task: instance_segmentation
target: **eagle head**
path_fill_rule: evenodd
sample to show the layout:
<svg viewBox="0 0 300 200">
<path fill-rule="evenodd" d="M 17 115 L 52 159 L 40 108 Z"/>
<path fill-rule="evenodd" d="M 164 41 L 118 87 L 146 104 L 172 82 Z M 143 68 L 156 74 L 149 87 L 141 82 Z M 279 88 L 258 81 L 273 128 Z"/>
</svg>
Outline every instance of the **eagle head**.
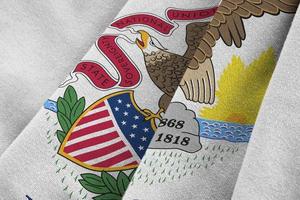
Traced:
<svg viewBox="0 0 300 200">
<path fill-rule="evenodd" d="M 152 36 L 147 32 L 143 30 L 139 30 L 138 33 L 140 34 L 140 38 L 136 38 L 136 40 L 135 42 L 140 49 L 145 53 L 151 54 L 151 52 L 156 52 L 162 50 L 167 50 L 156 38 Z"/>
</svg>

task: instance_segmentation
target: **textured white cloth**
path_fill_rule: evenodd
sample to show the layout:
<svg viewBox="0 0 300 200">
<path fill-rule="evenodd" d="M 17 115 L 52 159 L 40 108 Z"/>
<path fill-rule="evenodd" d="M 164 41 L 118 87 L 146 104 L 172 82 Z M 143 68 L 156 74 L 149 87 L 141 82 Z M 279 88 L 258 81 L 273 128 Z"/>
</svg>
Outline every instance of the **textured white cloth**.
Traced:
<svg viewBox="0 0 300 200">
<path fill-rule="evenodd" d="M 174 150 L 156 149 L 148 149 L 134 177 L 123 198 L 125 200 L 151 200 L 155 199 L 172 200 L 176 199 L 185 200 L 195 199 L 208 200 L 227 200 L 231 199 L 247 147 L 248 142 L 226 141 L 226 135 L 216 139 L 223 128 L 229 132 L 247 134 L 241 128 L 245 125 L 238 123 L 252 115 L 259 106 L 254 99 L 260 95 L 270 77 L 267 72 L 271 62 L 275 68 L 275 61 L 270 58 L 270 50 L 266 53 L 267 49 L 271 47 L 275 50 L 276 59 L 278 58 L 293 18 L 291 14 L 282 13 L 277 16 L 266 15 L 258 18 L 250 18 L 244 21 L 244 25 L 246 32 L 246 38 L 241 48 L 229 47 L 219 40 L 213 50 L 212 61 L 215 67 L 218 93 L 215 105 L 221 104 L 225 105 L 216 116 L 211 116 L 212 122 L 201 122 L 200 128 L 200 138 L 202 145 L 202 149 L 192 153 L 182 151 L 179 146 Z M 278 138 L 271 142 L 275 131 L 267 131 L 271 120 L 276 127 L 280 126 L 277 119 L 273 119 L 276 115 L 280 118 L 286 116 L 276 103 L 277 101 L 284 105 L 282 101 L 278 96 L 282 94 L 282 90 L 288 91 L 293 94 L 283 96 L 285 106 L 291 105 L 291 100 L 297 99 L 298 95 L 292 96 L 298 89 L 289 90 L 290 85 L 287 81 L 292 73 L 296 79 L 298 72 L 293 73 L 281 72 L 284 76 L 281 81 L 275 80 L 277 87 L 273 87 L 274 95 L 266 108 L 268 109 L 261 122 L 262 130 L 256 132 L 258 144 L 253 146 L 251 158 L 260 158 L 256 154 L 266 153 L 261 155 L 261 163 L 254 162 L 250 159 L 246 164 L 245 169 L 250 165 L 250 169 L 240 181 L 239 194 L 236 199 L 256 199 L 267 200 L 268 198 L 260 195 L 264 190 L 255 194 L 257 187 L 264 188 L 272 188 L 272 182 L 265 178 L 268 174 L 284 173 L 279 178 L 287 178 L 295 173 L 297 168 L 290 174 L 286 171 L 282 173 L 281 168 L 274 169 L 275 165 L 269 165 L 268 158 L 287 159 L 296 154 L 280 156 L 271 153 L 281 149 L 287 151 L 289 147 L 277 144 Z M 196 114 L 197 119 L 205 117 L 205 113 L 201 114 L 201 109 L 207 107 L 207 105 L 187 101 L 180 88 L 178 88 L 165 116 L 168 119 L 184 120 L 186 125 L 190 119 L 185 115 L 186 110 L 178 109 L 177 102 L 184 103 L 188 109 L 193 110 Z M 235 75 L 244 70 L 237 66 L 239 61 L 230 58 L 238 56 L 248 69 L 247 73 L 255 73 L 255 66 L 262 69 L 248 79 L 246 74 Z M 165 126 L 156 130 L 156 135 L 176 132 L 175 128 L 163 129 Z M 238 128 L 231 124 L 223 124 L 221 120 L 228 120 L 240 124 Z M 273 199 L 284 199 L 293 200 L 298 198 L 280 196 Z M 283 130 L 279 128 L 278 133 L 283 137 L 287 136 Z M 228 109 L 236 119 L 228 119 Z M 204 134 L 207 129 L 212 133 L 212 137 Z M 269 112 L 273 111 L 279 108 L 274 115 L 268 116 Z M 226 102 L 226 94 L 231 102 L 236 102 L 233 104 Z M 157 136 L 151 142 L 161 141 Z M 295 183 L 296 178 L 289 180 L 291 184 Z M 286 185 L 285 187 L 297 188 L 297 185 L 292 186 Z M 283 70 L 290 71 L 286 64 Z M 217 127 L 214 131 L 210 131 L 210 127 Z M 253 180 L 257 176 L 261 176 L 255 180 L 261 183 L 259 184 Z M 281 125 L 286 127 L 285 119 Z M 290 160 L 282 163 L 289 165 Z M 220 116 L 225 116 L 225 118 L 217 120 Z M 289 140 L 285 140 L 284 144 L 288 144 Z M 258 58 L 264 52 L 264 57 Z M 230 80 L 236 80 L 231 85 Z M 273 98 L 276 98 L 275 104 L 273 104 Z M 253 181 L 249 188 L 246 186 Z M 248 189 L 252 191 L 247 195 Z M 290 109 L 296 109 L 293 105 Z M 290 142 L 296 144 L 296 140 Z M 293 161 L 297 166 L 297 160 Z M 250 112 L 247 112 L 247 105 Z M 264 136 L 259 140 L 260 135 Z M 265 170 L 260 171 L 260 167 Z M 292 46 L 291 50 L 295 50 Z M 245 108 L 245 110 L 237 110 Z M 266 146 L 263 144 L 271 144 Z"/>
<path fill-rule="evenodd" d="M 104 180 L 119 180 L 120 171 L 107 172 L 114 178 L 103 177 L 105 173 L 98 169 L 88 168 L 85 161 L 79 162 L 70 157 L 71 153 L 80 155 L 92 152 L 96 146 L 87 150 L 83 148 L 66 155 L 64 146 L 72 144 L 68 137 L 74 133 L 72 128 L 68 130 L 63 143 L 57 137 L 57 130 L 63 129 L 55 112 L 42 108 L 11 145 L 7 147 L 20 132 L 36 110 L 63 79 L 67 73 L 71 71 L 90 46 L 117 14 L 117 18 L 140 13 L 149 13 L 165 19 L 167 11 L 172 8 L 185 10 L 199 8 L 212 8 L 218 4 L 219 0 L 198 2 L 197 0 L 180 1 L 168 0 L 163 1 L 139 0 L 131 0 L 123 7 L 125 1 L 110 1 L 105 0 L 85 2 L 73 1 L 26 2 L 20 1 L 14 2 L 4 1 L 0 3 L 0 27 L 8 27 L 0 30 L 0 60 L 2 70 L 0 74 L 0 106 L 6 111 L 0 113 L 0 154 L 4 151 L 0 158 L 0 199 L 7 200 L 23 199 L 84 199 L 119 200 L 126 181 L 111 182 L 110 188 Z M 161 145 L 157 136 L 165 131 L 177 131 L 160 128 L 155 136 L 156 144 L 152 143 L 136 172 L 134 179 L 124 196 L 123 200 L 197 200 L 226 200 L 232 198 L 236 200 L 298 199 L 299 173 L 297 125 L 299 116 L 296 112 L 298 103 L 297 52 L 299 19 L 296 19 L 282 54 L 261 110 L 249 147 L 247 141 L 232 141 L 228 138 L 219 139 L 200 137 L 201 145 L 197 141 L 190 147 L 174 148 L 168 143 Z M 212 60 L 215 68 L 216 79 L 238 80 L 236 87 L 244 84 L 234 73 L 229 78 L 224 71 L 230 71 L 230 63 L 239 69 L 239 65 L 261 69 L 260 62 L 269 67 L 275 66 L 275 61 L 279 56 L 288 31 L 293 18 L 292 14 L 282 13 L 278 16 L 264 15 L 263 17 L 247 19 L 244 23 L 247 37 L 241 48 L 229 47 L 220 40 L 214 48 Z M 132 38 L 141 29 L 148 31 L 153 36 L 152 40 L 167 48 L 171 52 L 182 55 L 186 48 L 186 25 L 192 21 L 209 21 L 210 17 L 203 20 L 169 21 L 176 28 L 169 34 L 164 35 L 145 25 L 135 24 L 135 29 L 120 29 L 109 27 L 103 34 L 120 34 L 119 43 L 136 65 L 142 75 L 141 83 L 134 87 L 134 105 L 154 111 L 158 108 L 157 102 L 162 94 L 150 78 L 146 70 L 144 57 Z M 201 110 L 210 106 L 188 101 L 180 89 L 178 89 L 167 112 L 163 117 L 167 119 L 185 120 L 185 129 L 180 134 L 188 133 L 199 139 L 198 123 L 194 119 L 203 120 Z M 107 90 L 99 90 L 80 74 L 77 80 L 73 73 L 70 80 L 79 97 L 85 97 L 86 107 L 92 104 L 105 96 L 114 94 L 126 89 L 114 88 Z M 99 51 L 98 43 L 94 43 L 82 60 L 98 62 L 106 66 L 110 64 Z M 232 113 L 226 126 L 232 126 L 230 119 L 239 128 L 249 127 L 241 113 Z M 262 81 L 261 85 L 253 84 L 258 91 L 263 91 L 267 79 L 258 79 L 271 71 L 267 70 L 256 74 L 250 79 Z M 67 87 L 61 87 L 49 98 L 55 102 L 62 96 Z M 126 168 L 123 180 L 127 180 L 133 168 Z M 217 81 L 217 88 L 225 87 L 226 81 Z M 84 123 L 82 127 L 73 125 L 77 131 L 90 126 Z M 223 122 L 212 117 L 213 125 Z M 113 189 L 117 190 L 109 197 L 103 198 Z M 99 191 L 103 184 L 110 190 Z M 80 115 L 89 116 L 91 111 L 87 108 L 87 112 Z M 252 90 L 253 96 L 262 94 Z M 140 134 L 149 130 L 140 128 Z M 111 66 L 108 70 L 112 75 L 114 71 Z M 242 165 L 243 159 L 246 152 L 246 159 Z M 119 107 L 111 107 L 110 113 L 114 109 Z"/>
<path fill-rule="evenodd" d="M 107 193 L 111 196 L 118 196 L 112 199 L 120 199 L 127 187 L 126 183 L 113 181 L 115 177 L 119 180 L 126 179 L 140 161 L 153 135 L 156 123 L 155 119 L 146 119 L 146 115 L 150 114 L 148 110 L 157 111 L 159 98 L 162 94 L 150 78 L 145 66 L 144 55 L 137 43 L 137 37 L 141 40 L 142 35 L 138 30 L 142 29 L 147 31 L 156 38 L 157 45 L 165 44 L 170 51 L 182 55 L 186 49 L 186 25 L 193 22 L 210 20 L 219 1 L 207 1 L 200 3 L 196 0 L 182 1 L 158 1 L 154 4 L 149 0 L 135 0 L 127 3 L 118 14 L 117 18 L 124 17 L 138 13 L 148 13 L 151 19 L 149 27 L 137 23 L 135 29 L 110 27 L 106 29 L 98 41 L 94 43 L 88 52 L 84 56 L 81 63 L 86 62 L 100 63 L 115 79 L 122 78 L 119 87 L 112 87 L 105 90 L 92 84 L 90 80 L 80 74 L 76 77 L 75 71 L 67 80 L 71 87 L 62 86 L 49 98 L 53 101 L 57 101 L 58 112 L 48 108 L 42 108 L 14 141 L 1 156 L 0 161 L 0 199 L 10 200 L 21 199 L 27 197 L 34 199 L 106 199 Z M 136 137 L 141 146 L 128 144 L 135 136 L 128 131 L 123 131 L 121 123 L 120 117 L 115 113 L 113 118 L 111 113 L 118 111 L 118 107 L 107 107 L 115 102 L 112 95 L 118 95 L 128 103 L 121 107 L 136 115 L 129 117 L 133 124 L 127 124 L 130 129 L 134 129 L 138 127 L 137 131 L 145 136 Z M 195 17 L 192 13 L 185 21 L 166 20 L 169 8 L 179 9 L 183 13 L 187 9 L 198 13 Z M 103 118 L 89 118 L 95 110 L 94 114 L 100 115 L 102 107 L 97 110 L 89 106 L 101 100 L 105 101 L 106 110 L 111 116 Z M 102 135 L 108 128 L 101 126 L 102 122 L 108 124 L 114 123 L 110 128 L 118 132 L 122 136 L 103 142 Z M 124 78 L 126 84 L 133 82 L 130 73 L 136 73 L 135 77 L 139 82 L 129 86 L 121 86 Z M 72 112 L 67 114 L 65 108 L 66 104 L 62 105 L 62 97 L 69 106 L 76 99 L 76 104 L 71 106 Z M 63 122 L 71 121 L 70 116 L 74 117 L 80 108 L 86 108 L 87 112 L 82 111 L 70 125 Z M 81 104 L 77 107 L 77 97 L 85 97 L 85 105 Z M 77 149 L 67 153 L 64 149 L 73 145 Z M 115 137 L 115 132 L 106 132 L 105 137 Z M 78 118 L 89 121 L 78 126 Z M 97 181 L 89 176 L 101 176 L 102 181 Z M 58 60 L 54 65 L 56 69 L 62 68 Z M 200 9 L 200 13 L 205 16 L 204 20 L 194 8 Z M 114 160 L 120 159 L 120 155 L 124 155 L 125 159 L 119 162 Z M 75 157 L 84 155 L 88 154 L 87 158 L 80 159 Z M 131 94 L 130 98 L 121 96 L 127 88 L 125 95 Z M 60 42 L 64 42 L 67 37 L 57 38 Z M 63 140 L 60 135 L 63 129 L 65 136 Z M 114 147 L 116 143 L 120 146 L 117 152 Z M 87 6 L 80 3 L 79 10 Z M 87 74 L 90 69 L 82 65 Z M 82 147 L 80 142 L 90 141 Z M 90 132 L 85 132 L 85 128 L 94 129 Z M 111 148 L 111 152 L 104 150 L 107 146 Z M 73 86 L 76 96 L 70 91 Z M 157 47 L 146 44 L 151 49 Z M 127 93 L 130 88 L 135 92 Z M 92 153 L 101 149 L 101 153 Z M 127 68 L 130 63 L 132 68 L 128 70 Z M 121 98 L 117 103 L 123 104 Z M 125 148 L 119 144 L 126 143 Z M 106 187 L 101 190 L 104 182 Z M 127 56 L 131 59 L 125 62 Z M 66 117 L 59 119 L 62 114 Z M 31 77 L 32 84 L 36 84 Z M 84 134 L 77 134 L 76 130 Z M 129 114 L 125 111 L 124 117 Z M 127 75 L 130 80 L 126 82 Z M 91 2 L 90 6 L 96 7 Z M 92 75 L 99 74 L 95 71 Z M 122 55 L 120 51 L 126 51 Z M 73 132 L 76 138 L 72 138 Z M 116 169 L 124 170 L 124 173 Z M 164 24 L 161 29 L 160 23 Z M 115 37 L 118 39 L 108 40 Z M 115 50 L 119 49 L 118 55 Z M 109 54 L 110 60 L 106 59 Z M 129 153 L 132 157 L 127 158 Z M 95 35 L 99 37 L 98 31 Z M 91 143 L 89 136 L 93 139 Z M 209 12 L 205 10 L 209 7 Z M 43 52 L 40 48 L 38 52 Z M 110 95 L 110 99 L 105 95 Z M 88 178 L 85 173 L 89 173 Z M 78 34 L 77 39 L 81 38 Z M 64 127 L 68 127 L 67 131 Z"/>
<path fill-rule="evenodd" d="M 65 1 L 24 1 L 20 0 L 14 1 L 5 0 L 0 2 L 0 105 L 1 109 L 0 116 L 0 155 L 5 150 L 31 119 L 43 103 L 52 93 L 84 54 L 95 40 L 104 30 L 116 15 L 127 0 L 109 1 L 110 0 L 93 1 L 73 1 L 69 0 Z"/>
<path fill-rule="evenodd" d="M 299 102 L 300 96 L 299 92 L 300 88 L 300 82 L 299 77 L 300 71 L 299 66 L 300 38 L 299 34 L 300 28 L 300 13 L 298 9 L 282 51 L 264 100 L 252 135 L 238 180 L 234 190 L 233 200 L 246 200 L 250 199 L 263 200 L 277 200 L 281 199 L 292 200 L 300 199 L 300 193 L 299 189 L 300 183 L 300 149 L 299 145 L 300 139 L 299 133 L 300 125 Z"/>
</svg>

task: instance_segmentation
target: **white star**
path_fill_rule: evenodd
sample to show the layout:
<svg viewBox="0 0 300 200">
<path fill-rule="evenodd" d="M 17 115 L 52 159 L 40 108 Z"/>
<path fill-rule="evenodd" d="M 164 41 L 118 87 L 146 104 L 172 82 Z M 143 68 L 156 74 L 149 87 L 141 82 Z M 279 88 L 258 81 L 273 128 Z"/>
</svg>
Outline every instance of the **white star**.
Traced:
<svg viewBox="0 0 300 200">
<path fill-rule="evenodd" d="M 132 106 L 130 104 L 126 104 L 126 107 L 129 108 Z"/>
<path fill-rule="evenodd" d="M 119 108 L 117 107 L 115 107 L 115 111 L 119 111 Z"/>
<path fill-rule="evenodd" d="M 136 137 L 135 136 L 135 134 L 131 133 L 130 136 L 132 138 Z"/>
<path fill-rule="evenodd" d="M 134 129 L 136 129 L 138 126 L 135 124 L 133 124 L 132 127 Z"/>
<path fill-rule="evenodd" d="M 144 130 L 143 128 L 144 132 L 148 132 L 149 130 L 149 128 L 144 128 Z"/>
<path fill-rule="evenodd" d="M 123 114 L 125 115 L 123 116 L 128 116 L 128 112 L 125 111 Z"/>
<path fill-rule="evenodd" d="M 122 100 L 120 99 L 116 100 L 119 102 L 117 103 L 122 103 Z"/>
<path fill-rule="evenodd" d="M 139 147 L 138 147 L 140 151 L 144 149 L 144 147 L 140 145 Z"/>
<path fill-rule="evenodd" d="M 126 121 L 122 121 L 122 123 L 121 121 L 122 125 L 126 125 Z"/>
<path fill-rule="evenodd" d="M 148 139 L 146 137 L 142 137 L 141 139 L 142 141 L 146 141 Z"/>
<path fill-rule="evenodd" d="M 134 118 L 136 120 L 140 119 L 139 118 L 139 116 L 135 115 Z"/>
</svg>

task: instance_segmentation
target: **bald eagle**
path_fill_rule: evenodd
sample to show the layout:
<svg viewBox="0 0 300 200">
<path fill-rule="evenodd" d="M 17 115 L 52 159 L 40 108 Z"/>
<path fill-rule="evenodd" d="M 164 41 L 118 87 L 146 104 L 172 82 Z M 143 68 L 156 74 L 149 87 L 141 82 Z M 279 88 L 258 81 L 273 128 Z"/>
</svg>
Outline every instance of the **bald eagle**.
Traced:
<svg viewBox="0 0 300 200">
<path fill-rule="evenodd" d="M 149 118 L 160 118 L 160 113 L 166 110 L 178 86 L 180 86 L 187 100 L 200 103 L 213 104 L 215 99 L 215 77 L 213 65 L 211 60 L 212 54 L 212 48 L 221 37 L 223 41 L 228 47 L 233 44 L 238 48 L 242 46 L 242 42 L 246 37 L 243 19 L 247 19 L 253 16 L 260 17 L 267 13 L 274 15 L 278 15 L 281 11 L 287 13 L 295 13 L 299 4 L 299 0 L 222 0 L 211 22 L 195 22 L 187 25 L 186 32 L 186 40 L 188 47 L 184 55 L 180 55 L 169 52 L 163 47 L 155 37 L 143 30 L 138 31 L 142 39 L 136 39 L 136 43 L 143 53 L 146 67 L 150 77 L 157 87 L 164 93 L 159 101 L 159 109 L 158 113 L 154 114 L 149 111 Z"/>
</svg>

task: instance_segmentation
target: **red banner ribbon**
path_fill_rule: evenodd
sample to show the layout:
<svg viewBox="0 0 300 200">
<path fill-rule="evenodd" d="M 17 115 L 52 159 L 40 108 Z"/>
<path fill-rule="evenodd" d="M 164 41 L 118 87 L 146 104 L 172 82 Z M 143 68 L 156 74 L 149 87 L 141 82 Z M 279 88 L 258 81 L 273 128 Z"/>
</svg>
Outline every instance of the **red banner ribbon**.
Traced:
<svg viewBox="0 0 300 200">
<path fill-rule="evenodd" d="M 76 73 L 83 73 L 94 85 L 94 86 L 100 89 L 109 89 L 117 86 L 127 88 L 134 87 L 141 81 L 141 75 L 134 63 L 127 55 L 121 47 L 116 43 L 117 35 L 104 35 L 99 38 L 97 42 L 97 46 L 99 49 L 111 63 L 118 74 L 118 78 L 115 78 L 106 70 L 107 68 L 95 62 L 87 61 L 82 62 L 77 65 L 73 72 Z M 214 8 L 189 10 L 183 10 L 172 8 L 166 10 L 166 14 L 167 20 L 152 14 L 145 14 L 145 13 L 129 15 L 116 20 L 110 26 L 120 29 L 126 28 L 135 25 L 144 25 L 152 28 L 164 35 L 170 34 L 178 25 L 173 21 L 177 20 L 181 21 L 196 20 L 207 18 L 213 16 L 217 9 L 217 7 L 212 7 Z"/>
<path fill-rule="evenodd" d="M 132 25 L 144 25 L 149 26 L 153 28 L 161 33 L 165 34 L 169 34 L 170 32 L 174 27 L 174 26 L 172 23 L 168 22 L 163 19 L 153 15 L 149 14 L 135 14 L 133 15 L 127 16 L 119 19 L 115 21 L 111 24 L 111 26 L 121 29 L 128 27 Z"/>
<path fill-rule="evenodd" d="M 217 9 L 217 7 L 213 7 L 213 8 L 204 9 L 188 10 L 171 9 L 167 10 L 167 14 L 168 19 L 173 20 L 191 20 L 204 19 L 210 17 L 214 15 Z"/>
<path fill-rule="evenodd" d="M 73 72 L 82 73 L 86 75 L 94 85 L 98 88 L 104 89 L 108 89 L 114 87 L 117 83 L 105 69 L 100 65 L 96 63 L 88 61 L 84 61 L 86 62 L 80 62 L 76 67 Z"/>
<path fill-rule="evenodd" d="M 100 50 L 111 62 L 119 75 L 118 80 L 115 80 L 107 71 L 104 67 L 97 63 L 89 61 L 82 62 L 77 65 L 73 72 L 82 73 L 98 88 L 103 89 L 109 89 L 113 87 L 118 86 L 127 88 L 129 87 L 133 87 L 139 83 L 141 79 L 140 73 L 137 69 L 133 63 L 119 46 L 116 42 L 117 36 L 113 35 L 105 35 L 98 38 L 97 45 Z"/>
<path fill-rule="evenodd" d="M 113 36 L 107 35 L 105 36 L 101 36 L 98 40 L 97 44 L 100 50 L 106 55 L 116 68 L 118 72 L 120 75 L 120 81 L 119 86 L 124 87 L 130 87 L 134 86 L 139 83 L 140 79 L 140 72 L 139 72 L 134 64 L 128 57 L 121 48 L 117 45 L 116 40 L 117 36 Z"/>
<path fill-rule="evenodd" d="M 123 17 L 116 20 L 111 24 L 111 26 L 116 28 L 121 29 L 132 26 L 133 25 L 144 25 L 154 29 L 155 30 L 161 33 L 166 35 L 170 34 L 172 30 L 176 27 L 174 22 L 172 21 L 178 20 L 182 21 L 195 20 L 203 19 L 211 17 L 216 13 L 217 7 L 213 7 L 213 8 L 204 9 L 186 10 L 171 8 L 166 11 L 166 16 L 168 19 L 168 21 L 160 17 L 156 16 L 152 14 L 147 14 L 143 13 L 139 14 L 135 14 Z"/>
</svg>

